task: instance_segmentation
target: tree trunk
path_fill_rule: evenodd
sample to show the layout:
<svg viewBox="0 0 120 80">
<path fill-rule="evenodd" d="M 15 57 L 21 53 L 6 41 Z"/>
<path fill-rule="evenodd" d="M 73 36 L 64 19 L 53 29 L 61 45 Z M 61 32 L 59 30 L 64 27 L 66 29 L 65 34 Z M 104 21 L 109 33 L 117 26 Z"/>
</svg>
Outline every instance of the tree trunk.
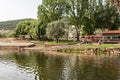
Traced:
<svg viewBox="0 0 120 80">
<path fill-rule="evenodd" d="M 38 36 L 38 40 L 42 39 L 41 38 L 39 34 Z"/>
<path fill-rule="evenodd" d="M 56 43 L 58 43 L 59 42 L 59 38 L 55 38 Z"/>
<path fill-rule="evenodd" d="M 80 33 L 80 31 L 79 30 L 75 31 L 77 32 L 76 39 L 77 37 L 77 41 L 81 40 L 79 39 Z"/>
<path fill-rule="evenodd" d="M 79 40 L 80 36 L 80 26 L 75 26 L 76 32 L 76 36 L 78 42 L 80 39 Z"/>
<path fill-rule="evenodd" d="M 30 34 L 30 40 L 33 40 L 33 38 Z"/>
</svg>

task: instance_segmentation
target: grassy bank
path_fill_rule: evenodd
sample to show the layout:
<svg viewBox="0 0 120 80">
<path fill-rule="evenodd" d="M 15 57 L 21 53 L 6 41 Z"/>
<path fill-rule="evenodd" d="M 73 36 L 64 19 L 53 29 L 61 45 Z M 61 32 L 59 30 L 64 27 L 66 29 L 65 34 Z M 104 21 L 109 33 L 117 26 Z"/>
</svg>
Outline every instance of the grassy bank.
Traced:
<svg viewBox="0 0 120 80">
<path fill-rule="evenodd" d="M 59 49 L 57 50 L 58 52 L 65 52 L 65 53 L 81 53 L 81 54 L 84 54 L 84 53 L 104 54 L 105 53 L 106 54 L 106 51 L 107 53 L 111 53 L 111 50 L 112 50 L 112 52 L 115 52 L 118 51 L 120 49 L 120 44 L 101 44 L 101 45 L 98 45 L 98 44 L 77 44 L 77 45 L 72 45 L 73 46 L 67 47 L 67 48 L 62 48 L 62 49 Z M 119 48 L 119 49 L 118 48 Z M 114 51 L 115 50 L 115 51 Z"/>
<path fill-rule="evenodd" d="M 79 42 L 75 42 L 71 40 L 62 40 L 57 43 L 55 41 L 51 41 L 45 42 L 49 45 L 53 45 L 64 44 L 72 45 L 73 43 L 73 45 L 78 43 Z"/>
<path fill-rule="evenodd" d="M 96 44 L 81 44 L 83 45 L 79 45 L 79 47 L 88 48 L 99 48 L 97 47 L 104 48 L 120 48 L 120 44 L 100 44 L 102 45 Z"/>
<path fill-rule="evenodd" d="M 73 45 L 78 43 L 80 42 L 75 42 L 71 40 L 62 40 L 58 42 L 58 43 L 54 41 L 31 41 L 31 42 L 43 45 L 65 45 L 65 44 L 69 45 Z"/>
<path fill-rule="evenodd" d="M 33 41 L 31 42 L 36 43 L 42 45 L 52 45 L 50 46 L 55 45 L 72 45 L 79 48 L 99 48 L 97 47 L 106 48 L 110 48 L 111 47 L 116 48 L 120 48 L 120 44 L 100 44 L 102 45 L 96 44 L 80 44 L 79 42 L 75 42 L 71 40 L 62 40 L 57 43 L 54 41 Z M 78 45 L 75 45 L 76 44 Z"/>
</svg>

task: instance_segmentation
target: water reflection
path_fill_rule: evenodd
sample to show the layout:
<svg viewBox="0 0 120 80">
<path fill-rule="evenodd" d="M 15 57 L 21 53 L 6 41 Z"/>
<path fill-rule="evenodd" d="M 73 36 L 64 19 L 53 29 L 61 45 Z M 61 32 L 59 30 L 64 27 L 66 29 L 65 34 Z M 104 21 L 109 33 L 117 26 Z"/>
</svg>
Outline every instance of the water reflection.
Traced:
<svg viewBox="0 0 120 80">
<path fill-rule="evenodd" d="M 31 52 L 27 51 L 29 52 L 13 52 L 9 54 L 1 55 L 0 56 L 0 79 L 3 80 L 41 80 L 118 80 L 120 79 L 119 75 L 120 67 L 120 57 L 118 56 L 109 57 L 101 56 L 98 57 L 92 56 L 77 55 L 69 54 L 64 56 L 56 55 L 50 55 L 39 52 L 34 52 L 36 51 Z"/>
</svg>

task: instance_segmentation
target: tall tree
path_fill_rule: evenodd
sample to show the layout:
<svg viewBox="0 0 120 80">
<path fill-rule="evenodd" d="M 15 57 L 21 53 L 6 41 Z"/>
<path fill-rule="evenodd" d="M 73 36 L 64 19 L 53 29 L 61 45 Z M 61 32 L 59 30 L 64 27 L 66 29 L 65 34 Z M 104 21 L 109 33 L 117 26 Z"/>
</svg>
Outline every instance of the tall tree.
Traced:
<svg viewBox="0 0 120 80">
<path fill-rule="evenodd" d="M 88 9 L 85 14 L 86 14 L 83 21 L 82 33 L 85 34 L 93 34 L 95 30 L 95 20 L 96 16 L 93 15 L 96 13 L 97 9 L 96 10 L 97 4 L 97 0 L 89 0 L 88 5 Z"/>
<path fill-rule="evenodd" d="M 107 0 L 105 0 L 104 5 L 103 3 L 99 5 L 98 4 L 98 8 L 102 6 L 103 7 L 98 10 L 98 12 L 97 10 L 95 14 L 96 18 L 95 17 L 96 24 L 96 28 L 98 28 L 102 30 L 103 32 L 106 28 L 107 29 L 111 30 L 118 29 L 120 25 L 120 16 L 116 11 L 115 7 L 111 5 L 111 2 Z"/>
<path fill-rule="evenodd" d="M 90 0 L 89 3 L 89 9 L 87 10 L 87 14 L 85 18 L 84 17 L 84 21 L 83 24 L 84 22 L 83 30 L 84 34 L 92 34 L 96 31 L 95 30 L 101 29 L 99 30 L 104 31 L 106 29 L 111 30 L 118 29 L 120 26 L 120 16 L 116 11 L 115 7 L 113 6 L 109 0 L 97 0 L 99 1 L 94 0 Z"/>
<path fill-rule="evenodd" d="M 70 24 L 75 26 L 76 32 L 77 41 L 79 41 L 79 38 L 81 29 L 83 22 L 83 20 L 85 16 L 86 12 L 88 8 L 88 0 L 68 0 L 69 7 L 69 11 L 68 16 L 69 16 Z"/>
<path fill-rule="evenodd" d="M 48 24 L 49 23 L 53 21 L 54 21 L 64 18 L 62 17 L 67 14 L 65 13 L 66 11 L 66 5 L 65 7 L 66 3 L 65 5 L 66 1 L 67 0 L 43 0 L 42 3 L 38 8 L 38 20 L 39 18 L 38 23 L 38 35 L 45 35 L 46 31 L 46 28 Z"/>
</svg>

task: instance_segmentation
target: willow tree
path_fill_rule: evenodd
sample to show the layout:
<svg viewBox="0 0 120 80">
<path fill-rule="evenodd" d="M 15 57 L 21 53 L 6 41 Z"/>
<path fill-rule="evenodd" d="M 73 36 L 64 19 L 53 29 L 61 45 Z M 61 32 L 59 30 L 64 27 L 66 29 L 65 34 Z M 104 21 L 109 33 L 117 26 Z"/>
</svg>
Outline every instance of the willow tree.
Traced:
<svg viewBox="0 0 120 80">
<path fill-rule="evenodd" d="M 36 26 L 37 22 L 36 20 L 28 20 L 20 22 L 16 25 L 16 28 L 14 30 L 14 35 L 16 36 L 25 35 L 29 35 L 31 39 L 38 37 L 37 36 L 37 31 L 35 30 L 37 30 Z"/>
</svg>

